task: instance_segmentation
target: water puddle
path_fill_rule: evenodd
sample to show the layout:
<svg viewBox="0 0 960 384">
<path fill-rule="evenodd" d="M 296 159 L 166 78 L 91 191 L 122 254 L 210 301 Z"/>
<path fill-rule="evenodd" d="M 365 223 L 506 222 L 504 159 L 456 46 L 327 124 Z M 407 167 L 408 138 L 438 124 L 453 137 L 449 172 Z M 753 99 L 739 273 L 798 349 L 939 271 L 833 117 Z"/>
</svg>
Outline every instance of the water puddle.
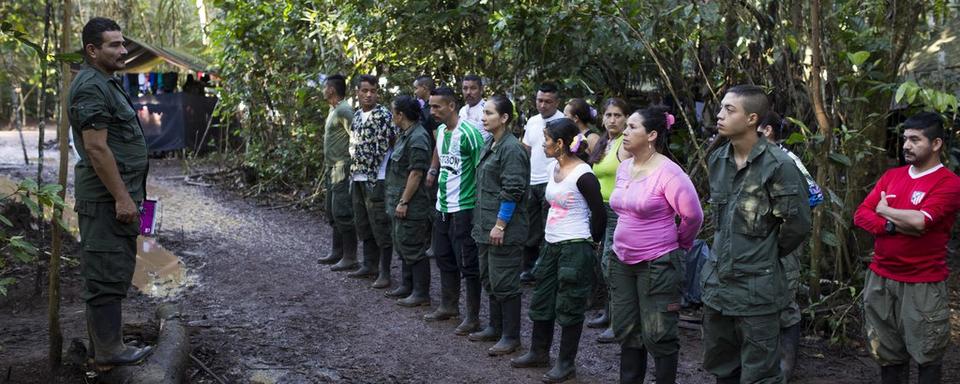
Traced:
<svg viewBox="0 0 960 384">
<path fill-rule="evenodd" d="M 188 279 L 185 266 L 178 257 L 158 243 L 156 238 L 151 237 L 139 236 L 137 240 L 137 250 L 136 266 L 133 278 L 133 285 L 140 291 L 149 296 L 163 298 L 173 297 L 180 293 L 186 285 Z"/>
<path fill-rule="evenodd" d="M 132 284 L 143 293 L 151 297 L 170 298 L 179 294 L 190 282 L 184 265 L 180 258 L 162 246 L 155 237 L 139 236 L 137 240 L 137 250 L 136 265 Z M 68 199 L 66 208 L 63 213 L 63 220 L 70 229 L 70 233 L 79 240 L 78 218 L 73 208 L 73 199 Z M 17 183 L 4 175 L 0 175 L 0 197 L 12 194 L 17 188 Z M 52 212 L 46 211 L 43 215 L 48 219 L 52 216 Z M 79 255 L 66 255 L 70 257 L 79 257 Z"/>
</svg>

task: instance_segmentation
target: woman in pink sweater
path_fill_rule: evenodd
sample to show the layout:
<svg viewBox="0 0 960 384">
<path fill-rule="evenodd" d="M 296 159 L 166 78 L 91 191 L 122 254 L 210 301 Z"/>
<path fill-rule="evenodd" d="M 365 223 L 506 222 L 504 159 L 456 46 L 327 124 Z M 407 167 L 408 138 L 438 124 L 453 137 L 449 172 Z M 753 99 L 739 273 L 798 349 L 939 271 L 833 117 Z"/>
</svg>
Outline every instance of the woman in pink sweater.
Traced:
<svg viewBox="0 0 960 384">
<path fill-rule="evenodd" d="M 646 373 L 647 352 L 655 358 L 655 375 L 657 384 L 675 383 L 678 360 L 678 312 L 680 305 L 684 250 L 691 247 L 703 221 L 703 214 L 695 188 L 687 175 L 669 156 L 668 135 L 675 118 L 661 107 L 650 107 L 633 113 L 628 119 L 622 146 L 633 155 L 632 161 L 625 161 L 618 167 L 615 188 L 610 197 L 610 206 L 619 216 L 613 242 L 614 257 L 609 261 L 608 270 L 611 295 L 612 325 L 616 338 L 621 342 L 620 383 L 642 383 Z"/>
</svg>

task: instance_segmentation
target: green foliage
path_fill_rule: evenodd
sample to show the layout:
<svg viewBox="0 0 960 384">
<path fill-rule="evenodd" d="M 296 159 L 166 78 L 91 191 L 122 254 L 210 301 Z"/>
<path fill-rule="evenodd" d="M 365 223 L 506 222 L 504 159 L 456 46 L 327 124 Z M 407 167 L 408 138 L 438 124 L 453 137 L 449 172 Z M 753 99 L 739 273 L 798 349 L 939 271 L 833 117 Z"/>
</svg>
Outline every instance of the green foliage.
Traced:
<svg viewBox="0 0 960 384">
<path fill-rule="evenodd" d="M 62 188 L 59 184 L 47 184 L 40 186 L 32 179 L 26 179 L 18 184 L 17 189 L 7 196 L 0 196 L 0 208 L 17 203 L 23 203 L 29 210 L 32 218 L 43 221 L 45 211 L 63 210 L 67 207 L 59 194 Z M 37 246 L 29 241 L 23 233 L 17 231 L 26 231 L 28 228 L 17 228 L 10 219 L 0 213 L 0 274 L 8 269 L 8 259 L 21 264 L 30 264 L 37 260 L 39 250 Z M 0 295 L 6 295 L 6 287 L 16 282 L 16 278 L 9 277 L 0 279 Z M 57 220 L 57 224 L 69 233 L 70 229 L 62 220 Z"/>
<path fill-rule="evenodd" d="M 851 229 L 852 213 L 888 162 L 886 155 L 891 101 L 955 112 L 957 100 L 949 91 L 927 84 L 903 82 L 901 68 L 909 52 L 955 14 L 943 1 L 900 0 L 834 1 L 818 12 L 822 22 L 822 73 L 811 72 L 810 3 L 766 0 L 741 1 L 637 0 L 571 0 L 496 2 L 485 0 L 346 0 L 335 2 L 300 0 L 217 0 L 222 13 L 212 31 L 223 88 L 218 114 L 237 118 L 245 147 L 240 161 L 258 172 L 261 190 L 286 191 L 318 190 L 322 163 L 322 120 L 327 111 L 318 82 L 320 74 L 343 73 L 350 78 L 368 72 L 385 78 L 380 102 L 412 92 L 412 80 L 423 73 L 457 89 L 458 79 L 469 73 L 484 76 L 487 94 L 504 93 L 516 100 L 520 125 L 534 112 L 533 95 L 539 82 L 551 80 L 560 84 L 563 99 L 583 96 L 596 106 L 609 96 L 625 97 L 637 107 L 663 101 L 674 105 L 679 120 L 671 135 L 670 149 L 686 168 L 705 199 L 708 191 L 703 160 L 723 90 L 733 84 L 752 83 L 770 90 L 773 108 L 799 129 L 785 139 L 801 155 L 827 195 L 821 214 L 818 258 L 805 260 L 810 281 L 835 282 L 806 300 L 807 304 L 836 300 L 848 304 L 858 295 L 854 288 L 871 243 Z M 849 306 L 840 311 L 811 311 L 813 328 L 825 329 L 842 340 L 850 326 Z M 823 94 L 826 127 L 818 126 L 811 99 L 813 93 Z M 702 121 L 694 118 L 696 102 L 703 103 Z M 823 80 L 820 90 L 811 88 L 813 75 Z"/>
</svg>

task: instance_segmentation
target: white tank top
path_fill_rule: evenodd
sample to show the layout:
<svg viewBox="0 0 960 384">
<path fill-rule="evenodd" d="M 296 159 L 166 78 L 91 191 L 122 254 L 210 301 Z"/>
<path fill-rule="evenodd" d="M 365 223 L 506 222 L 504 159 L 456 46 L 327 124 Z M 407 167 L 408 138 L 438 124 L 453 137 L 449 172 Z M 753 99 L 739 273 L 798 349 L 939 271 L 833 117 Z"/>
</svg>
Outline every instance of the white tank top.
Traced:
<svg viewBox="0 0 960 384">
<path fill-rule="evenodd" d="M 545 198 L 550 205 L 545 230 L 545 240 L 549 243 L 555 243 L 568 240 L 585 239 L 591 239 L 590 226 L 590 210 L 583 196 L 577 186 L 577 182 L 583 174 L 592 173 L 591 167 L 585 163 L 580 164 L 560 181 L 556 181 L 556 170 L 559 164 L 554 161 L 548 168 L 549 179 L 545 191 Z"/>
</svg>

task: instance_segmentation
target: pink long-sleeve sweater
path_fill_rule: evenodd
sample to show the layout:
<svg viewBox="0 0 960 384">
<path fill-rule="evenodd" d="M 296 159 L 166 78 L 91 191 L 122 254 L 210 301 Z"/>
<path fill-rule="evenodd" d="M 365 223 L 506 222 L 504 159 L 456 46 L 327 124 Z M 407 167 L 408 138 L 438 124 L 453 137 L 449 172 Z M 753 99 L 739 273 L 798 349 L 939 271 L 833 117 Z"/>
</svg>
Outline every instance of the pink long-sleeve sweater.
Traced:
<svg viewBox="0 0 960 384">
<path fill-rule="evenodd" d="M 625 161 L 618 167 L 615 188 L 610 198 L 610 206 L 619 216 L 613 242 L 613 249 L 621 262 L 631 264 L 653 260 L 678 248 L 686 249 L 690 248 L 703 222 L 703 213 L 696 190 L 689 178 L 680 167 L 671 161 L 664 159 L 658 167 L 645 177 L 632 179 L 630 173 L 634 161 Z M 678 215 L 680 219 L 679 225 L 675 224 Z"/>
</svg>

